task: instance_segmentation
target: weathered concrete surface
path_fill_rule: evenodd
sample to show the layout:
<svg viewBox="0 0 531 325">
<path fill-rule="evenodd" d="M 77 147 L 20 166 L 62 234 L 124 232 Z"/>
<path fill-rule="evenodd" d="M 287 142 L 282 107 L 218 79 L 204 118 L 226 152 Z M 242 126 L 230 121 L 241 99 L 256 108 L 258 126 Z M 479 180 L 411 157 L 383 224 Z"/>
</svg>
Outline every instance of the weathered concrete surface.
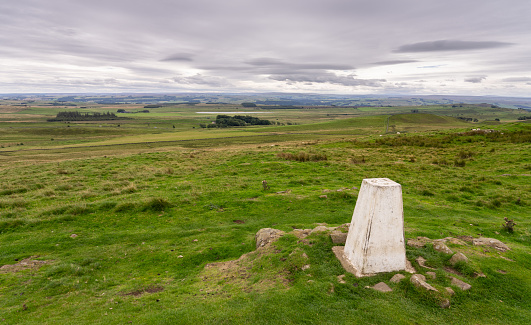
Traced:
<svg viewBox="0 0 531 325">
<path fill-rule="evenodd" d="M 356 205 L 354 211 L 345 246 L 344 253 L 347 259 L 357 271 L 357 277 L 376 273 L 398 271 L 406 269 L 403 209 L 401 185 L 387 178 L 363 179 Z"/>
</svg>

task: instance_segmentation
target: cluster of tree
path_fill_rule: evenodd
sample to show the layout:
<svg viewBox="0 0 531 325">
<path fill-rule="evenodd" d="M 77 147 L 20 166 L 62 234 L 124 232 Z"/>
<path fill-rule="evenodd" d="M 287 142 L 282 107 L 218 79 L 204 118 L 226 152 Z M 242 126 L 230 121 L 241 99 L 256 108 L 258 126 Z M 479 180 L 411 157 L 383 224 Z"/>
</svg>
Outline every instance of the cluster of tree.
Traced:
<svg viewBox="0 0 531 325">
<path fill-rule="evenodd" d="M 531 116 L 521 116 L 517 118 L 519 119 L 517 120 L 531 120 Z"/>
<path fill-rule="evenodd" d="M 245 102 L 241 103 L 241 106 L 244 107 L 256 107 L 258 106 L 254 103 L 250 102 Z"/>
<path fill-rule="evenodd" d="M 151 111 L 147 110 L 142 110 L 135 112 L 126 111 L 125 109 L 119 109 L 118 108 L 117 113 L 148 113 Z"/>
<path fill-rule="evenodd" d="M 203 128 L 223 128 L 237 126 L 260 125 L 271 125 L 275 123 L 264 119 L 260 119 L 256 117 L 236 115 L 232 117 L 227 115 L 218 115 L 215 122 L 211 124 L 205 125 L 207 124 L 199 124 Z"/>
<path fill-rule="evenodd" d="M 478 122 L 480 121 L 476 118 L 460 117 L 455 117 L 458 119 L 470 122 Z"/>
<path fill-rule="evenodd" d="M 81 113 L 77 111 L 67 111 L 65 112 L 59 112 L 55 118 L 50 119 L 46 120 L 50 122 L 61 121 L 91 121 L 108 120 L 112 120 L 121 119 L 113 113 L 108 112 L 104 113 L 97 113 L 99 112 L 91 113 Z"/>
</svg>

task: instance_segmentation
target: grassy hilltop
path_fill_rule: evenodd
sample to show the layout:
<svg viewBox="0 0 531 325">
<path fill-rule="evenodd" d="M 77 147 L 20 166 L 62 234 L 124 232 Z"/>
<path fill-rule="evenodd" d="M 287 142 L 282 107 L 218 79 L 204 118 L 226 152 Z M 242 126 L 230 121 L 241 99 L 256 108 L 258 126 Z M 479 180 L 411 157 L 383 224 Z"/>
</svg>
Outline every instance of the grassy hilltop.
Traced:
<svg viewBox="0 0 531 325">
<path fill-rule="evenodd" d="M 127 111 L 143 111 L 142 105 L 93 105 L 87 109 L 44 106 L 37 103 L 22 107 L 13 102 L 2 102 L 0 112 L 0 324 L 219 324 L 297 324 L 302 323 L 359 324 L 529 324 L 531 317 L 531 124 L 516 120 L 521 112 L 477 105 L 408 107 L 267 110 L 229 105 L 175 105 L 149 109 L 150 113 L 115 113 L 120 107 Z M 430 295 L 409 283 L 410 273 L 398 284 L 388 282 L 394 273 L 359 279 L 344 271 L 331 250 L 333 245 L 327 233 L 315 233 L 301 240 L 291 230 L 314 228 L 322 223 L 335 227 L 350 221 L 363 178 L 387 177 L 403 185 L 405 238 L 497 238 L 512 249 L 505 252 L 483 246 L 448 244 L 454 252 L 463 252 L 471 261 L 451 267 L 448 255 L 435 251 L 430 243 L 422 248 L 407 246 L 407 257 L 421 275 L 433 270 L 437 277 L 429 282 L 441 291 Z M 219 112 L 260 111 L 253 116 L 274 121 L 277 125 L 213 129 L 199 127 L 214 121 Z M 65 109 L 96 113 L 113 112 L 127 120 L 46 122 Z M 285 230 L 286 234 L 268 248 L 256 250 L 254 236 L 261 227 Z M 464 292 L 451 285 L 448 274 L 473 285 Z M 383 281 L 394 291 L 382 294 L 368 287 Z M 503 227 L 505 216 L 517 222 L 513 232 Z M 422 267 L 414 260 L 421 255 L 432 270 Z M 450 299 L 450 308 L 441 309 L 440 300 Z M 455 295 L 446 294 L 444 287 L 453 287 Z M 479 119 L 474 124 L 459 117 Z"/>
</svg>

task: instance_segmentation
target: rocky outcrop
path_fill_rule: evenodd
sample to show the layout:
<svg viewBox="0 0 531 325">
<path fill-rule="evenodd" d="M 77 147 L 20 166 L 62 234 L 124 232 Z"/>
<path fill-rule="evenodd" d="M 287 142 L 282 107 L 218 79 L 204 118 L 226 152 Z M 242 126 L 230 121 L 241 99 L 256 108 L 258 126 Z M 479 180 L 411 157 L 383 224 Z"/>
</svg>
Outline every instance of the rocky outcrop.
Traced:
<svg viewBox="0 0 531 325">
<path fill-rule="evenodd" d="M 255 236 L 256 246 L 257 249 L 261 247 L 264 247 L 270 244 L 275 241 L 279 238 L 284 235 L 284 232 L 280 230 L 271 228 L 264 228 L 259 230 Z"/>
<path fill-rule="evenodd" d="M 496 239 L 492 238 L 487 238 L 479 237 L 481 238 L 473 239 L 473 242 L 472 240 L 473 245 L 478 246 L 486 246 L 494 248 L 500 251 L 504 252 L 511 249 L 507 246 L 507 245 L 500 241 Z"/>
</svg>

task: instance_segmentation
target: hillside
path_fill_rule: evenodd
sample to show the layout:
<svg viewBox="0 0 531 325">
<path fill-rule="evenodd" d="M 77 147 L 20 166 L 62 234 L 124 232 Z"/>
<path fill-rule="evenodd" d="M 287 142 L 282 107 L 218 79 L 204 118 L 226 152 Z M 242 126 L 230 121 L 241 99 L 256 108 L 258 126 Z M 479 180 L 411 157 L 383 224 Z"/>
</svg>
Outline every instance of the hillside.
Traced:
<svg viewBox="0 0 531 325">
<path fill-rule="evenodd" d="M 219 130 L 185 129 L 193 123 L 174 121 L 177 128 L 141 128 L 144 117 L 137 117 L 128 124 L 103 126 L 53 124 L 58 129 L 46 128 L 39 124 L 0 131 L 25 144 L 0 148 L 0 266 L 0 318 L 7 323 L 32 324 L 135 324 L 245 323 L 262 324 L 311 323 L 347 324 L 358 323 L 391 324 L 527 324 L 531 319 L 531 223 L 530 216 L 531 132 L 530 123 L 507 123 L 491 126 L 492 131 L 471 131 L 479 126 L 450 117 L 416 113 L 412 114 L 366 116 L 307 124 Z M 436 239 L 448 237 L 461 239 L 465 244 L 447 243 L 452 251 L 465 253 L 470 263 L 451 266 L 448 255 L 434 251 L 432 243 L 421 247 L 407 246 L 407 257 L 420 274 L 434 271 L 437 277 L 429 282 L 441 291 L 441 295 L 428 294 L 410 283 L 411 273 L 401 272 L 407 279 L 395 284 L 389 281 L 395 272 L 359 279 L 344 271 L 330 248 L 334 245 L 326 232 L 316 232 L 303 238 L 293 229 L 313 229 L 322 224 L 334 228 L 350 221 L 363 178 L 387 177 L 403 185 L 405 237 L 412 240 L 420 236 Z M 276 228 L 286 234 L 264 249 L 256 249 L 255 235 L 261 228 Z M 508 252 L 472 244 L 469 240 L 480 237 L 496 238 L 509 246 Z M 465 292 L 451 284 L 450 275 L 473 285 Z M 369 288 L 382 281 L 394 290 L 383 294 Z M 315 161 L 297 161 L 299 153 L 321 157 Z M 514 233 L 503 227 L 505 217 L 515 220 Z M 449 299 L 450 308 L 440 308 L 442 299 Z M 454 289 L 455 296 L 442 292 L 446 286 Z M 424 269 L 417 260 L 419 256 L 427 260 Z M 390 130 L 384 133 L 388 117 Z"/>
</svg>

